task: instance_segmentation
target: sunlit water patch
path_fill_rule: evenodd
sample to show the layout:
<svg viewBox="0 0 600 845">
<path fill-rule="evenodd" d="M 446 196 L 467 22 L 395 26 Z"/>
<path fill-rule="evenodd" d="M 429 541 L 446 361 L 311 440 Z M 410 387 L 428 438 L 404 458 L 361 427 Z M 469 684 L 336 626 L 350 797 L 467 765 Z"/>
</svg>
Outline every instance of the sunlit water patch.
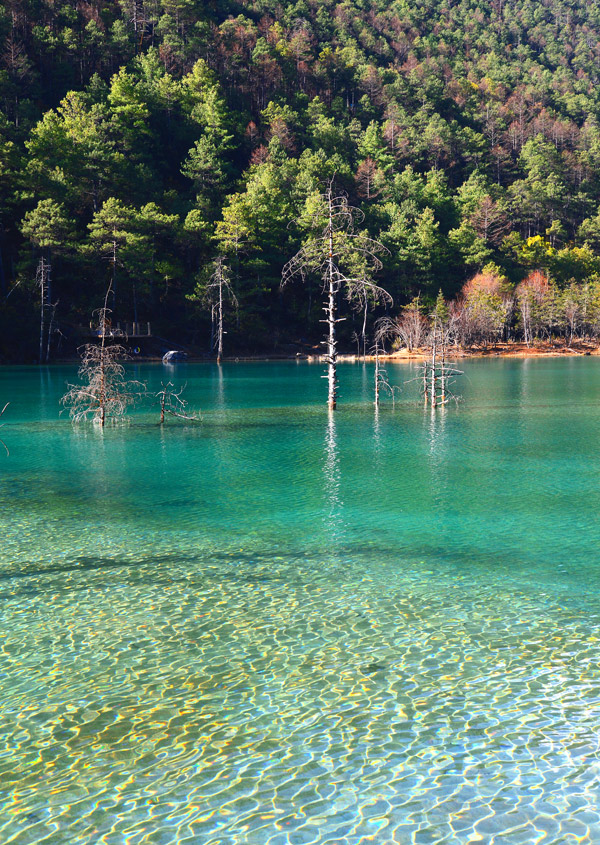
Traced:
<svg viewBox="0 0 600 845">
<path fill-rule="evenodd" d="M 343 403 L 334 418 L 323 409 L 319 368 L 293 364 L 181 367 L 190 404 L 203 410 L 202 426 L 157 426 L 153 409 L 136 411 L 128 425 L 100 431 L 59 419 L 57 401 L 71 370 L 0 370 L 0 399 L 12 401 L 3 434 L 12 454 L 0 463 L 1 546 L 0 551 L 0 843 L 271 845 L 306 843 L 599 843 L 599 785 L 600 605 L 598 593 L 600 371 L 596 360 L 474 362 L 464 366 L 463 403 L 434 415 L 419 408 L 409 385 L 394 408 L 372 409 L 372 369 L 349 365 L 341 371 Z M 145 367 L 140 374 L 157 386 L 164 375 L 160 367 Z M 410 377 L 409 367 L 392 367 L 397 384 Z"/>
</svg>

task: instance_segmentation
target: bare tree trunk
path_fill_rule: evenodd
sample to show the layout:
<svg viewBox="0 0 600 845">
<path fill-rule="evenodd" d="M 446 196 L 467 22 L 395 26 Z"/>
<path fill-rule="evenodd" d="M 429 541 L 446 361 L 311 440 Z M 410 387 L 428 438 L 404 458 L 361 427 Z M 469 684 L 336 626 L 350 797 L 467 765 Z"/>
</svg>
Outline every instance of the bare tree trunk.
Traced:
<svg viewBox="0 0 600 845">
<path fill-rule="evenodd" d="M 40 316 L 39 356 L 39 362 L 41 365 L 43 358 L 43 349 L 45 328 L 46 296 L 45 262 L 42 257 L 38 266 L 38 273 L 41 297 Z"/>
<path fill-rule="evenodd" d="M 329 238 L 328 279 L 329 283 L 328 294 L 328 303 L 326 309 L 328 327 L 329 331 L 327 343 L 328 355 L 328 407 L 331 411 L 336 409 L 337 401 L 337 360 L 336 319 L 336 290 L 333 255 L 334 250 L 333 241 L 333 221 L 331 187 L 328 192 Z"/>
<path fill-rule="evenodd" d="M 387 302 L 392 302 L 390 295 L 370 280 L 370 271 L 382 269 L 376 254 L 385 249 L 380 243 L 360 234 L 352 233 L 352 223 L 360 214 L 359 210 L 351 208 L 343 196 L 333 197 L 331 182 L 327 191 L 321 198 L 327 221 L 318 237 L 310 238 L 292 259 L 287 262 L 282 271 L 282 287 L 298 274 L 304 278 L 309 272 L 318 272 L 322 280 L 322 290 L 325 296 L 324 310 L 326 318 L 321 321 L 327 325 L 326 339 L 321 342 L 328 349 L 326 354 L 328 389 L 328 410 L 335 410 L 337 405 L 337 348 L 336 325 L 345 318 L 337 318 L 337 298 L 342 289 L 350 301 L 355 300 L 363 304 L 371 296 L 374 303 L 380 298 Z M 360 269 L 357 275 L 348 275 L 339 267 L 338 262 L 347 263 L 353 255 L 362 256 L 365 260 L 365 270 Z"/>
<path fill-rule="evenodd" d="M 327 349 L 327 358 L 328 370 L 327 374 L 328 384 L 328 406 L 330 410 L 335 410 L 337 402 L 337 346 L 335 326 L 336 325 L 335 312 L 335 289 L 333 278 L 330 276 L 329 284 L 328 299 L 328 303 L 325 309 L 327 317 L 328 330 Z"/>
<path fill-rule="evenodd" d="M 521 314 L 523 323 L 524 339 L 526 346 L 530 347 L 532 339 L 531 312 L 531 304 L 525 298 L 521 304 Z"/>
<path fill-rule="evenodd" d="M 187 401 L 182 398 L 182 394 L 185 388 L 185 385 L 176 389 L 172 382 L 168 382 L 167 384 L 161 383 L 161 389 L 156 395 L 158 398 L 161 411 L 160 418 L 160 425 L 164 424 L 167 415 L 184 420 L 195 422 L 202 422 L 201 415 L 197 412 L 188 412 L 187 407 Z"/>
<path fill-rule="evenodd" d="M 50 351 L 51 339 L 53 331 L 55 314 L 58 302 L 51 305 L 51 312 L 49 324 L 47 334 L 47 338 L 45 359 L 45 363 L 49 362 L 50 355 Z"/>
<path fill-rule="evenodd" d="M 106 382 L 106 344 L 108 305 L 108 299 L 111 292 L 111 286 L 109 286 L 105 296 L 104 306 L 100 312 L 100 318 L 101 338 L 99 362 L 99 397 L 100 425 L 104 429 L 106 416 L 106 401 L 107 397 Z M 115 265 L 113 263 L 113 275 Z M 113 295 L 114 298 L 114 291 L 112 291 Z"/>
<path fill-rule="evenodd" d="M 378 344 L 376 344 L 375 349 L 375 407 L 379 409 L 380 376 L 380 372 L 379 349 Z"/>
<path fill-rule="evenodd" d="M 365 296 L 363 317 L 362 334 L 363 358 L 366 358 L 366 330 L 367 318 L 368 300 Z"/>
<path fill-rule="evenodd" d="M 216 314 L 216 306 L 213 304 L 211 308 L 211 326 L 210 349 L 210 353 L 214 349 L 216 344 L 215 341 L 215 336 Z"/>
<path fill-rule="evenodd" d="M 446 348 L 443 325 L 441 331 L 441 370 L 440 374 L 441 392 L 441 404 L 445 404 L 446 398 L 446 369 L 445 356 Z"/>
<path fill-rule="evenodd" d="M 36 279 L 40 289 L 40 325 L 39 348 L 39 363 L 47 362 L 49 357 L 49 349 L 51 328 L 46 330 L 48 310 L 57 306 L 51 306 L 51 263 L 42 256 L 39 261 L 36 273 Z M 44 348 L 46 340 L 46 352 L 44 355 Z M 51 324 L 54 316 L 54 310 L 52 313 Z"/>
<path fill-rule="evenodd" d="M 112 256 L 111 260 L 112 266 L 112 277 L 110 287 L 112 291 L 112 298 L 113 312 L 116 307 L 116 275 L 117 253 L 117 244 L 116 240 L 113 240 L 112 249 Z M 106 301 L 105 303 L 105 309 L 106 307 Z"/>
<path fill-rule="evenodd" d="M 430 403 L 433 410 L 439 406 L 444 407 L 451 398 L 456 399 L 452 391 L 452 387 L 455 377 L 463 373 L 447 363 L 447 338 L 445 325 L 436 315 L 432 315 L 434 323 L 430 341 L 431 345 L 431 357 L 423 364 L 422 389 L 425 407 Z"/>
<path fill-rule="evenodd" d="M 219 289 L 218 312 L 218 339 L 217 362 L 219 364 L 221 363 L 223 352 L 223 284 L 222 273 L 219 276 Z"/>
<path fill-rule="evenodd" d="M 437 384 L 436 361 L 436 342 L 437 326 L 434 324 L 434 329 L 432 343 L 431 373 L 430 375 L 431 381 L 430 385 L 431 393 L 431 404 L 434 409 L 437 405 Z"/>
<path fill-rule="evenodd" d="M 214 271 L 209 280 L 204 296 L 204 301 L 210 303 L 211 307 L 211 350 L 217 349 L 216 363 L 220 364 L 223 357 L 224 335 L 224 317 L 227 303 L 231 304 L 238 311 L 239 304 L 231 285 L 230 269 L 226 264 L 222 256 L 218 256 L 213 263 Z"/>
<path fill-rule="evenodd" d="M 85 380 L 85 384 L 69 385 L 69 390 L 62 398 L 62 403 L 68 407 L 71 419 L 76 422 L 90 418 L 104 428 L 107 419 L 121 417 L 128 406 L 134 404 L 138 395 L 145 392 L 145 386 L 138 381 L 125 381 L 125 370 L 120 361 L 127 358 L 127 350 L 121 345 L 107 342 L 107 338 L 114 338 L 114 332 L 110 331 L 109 312 L 107 304 L 112 291 L 109 284 L 102 307 L 97 312 L 99 317 L 96 332 L 100 343 L 89 343 L 81 347 L 81 362 L 78 375 Z"/>
<path fill-rule="evenodd" d="M 105 358 L 106 322 L 106 298 L 102 318 L 101 351 L 100 358 L 100 390 L 99 394 L 100 416 L 100 424 L 103 429 L 105 424 L 106 408 L 106 377 Z"/>
</svg>

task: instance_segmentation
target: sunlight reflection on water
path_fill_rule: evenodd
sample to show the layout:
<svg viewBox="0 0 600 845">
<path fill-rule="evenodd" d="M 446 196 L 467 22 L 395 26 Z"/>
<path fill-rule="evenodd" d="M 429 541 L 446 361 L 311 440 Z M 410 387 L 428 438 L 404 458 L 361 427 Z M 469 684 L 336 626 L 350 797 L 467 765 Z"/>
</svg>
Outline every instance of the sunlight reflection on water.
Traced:
<svg viewBox="0 0 600 845">
<path fill-rule="evenodd" d="M 32 385 L 4 433 L 11 438 L 11 458 L 0 466 L 2 625 L 0 629 L 0 834 L 1 843 L 272 845 L 283 843 L 551 843 L 600 842 L 598 730 L 600 643 L 597 560 L 599 377 L 589 361 L 585 374 L 562 362 L 479 362 L 469 367 L 463 406 L 424 412 L 411 397 L 374 412 L 364 367 L 343 369 L 347 407 L 332 415 L 321 407 L 317 371 L 297 364 L 242 368 L 185 367 L 191 404 L 203 409 L 203 427 L 155 426 L 145 411 L 122 429 L 74 428 L 54 415 L 67 370 L 25 371 Z M 149 377 L 159 382 L 163 371 L 148 367 Z M 294 377 L 295 400 L 284 381 Z M 12 369 L 2 374 L 9 393 Z"/>
</svg>

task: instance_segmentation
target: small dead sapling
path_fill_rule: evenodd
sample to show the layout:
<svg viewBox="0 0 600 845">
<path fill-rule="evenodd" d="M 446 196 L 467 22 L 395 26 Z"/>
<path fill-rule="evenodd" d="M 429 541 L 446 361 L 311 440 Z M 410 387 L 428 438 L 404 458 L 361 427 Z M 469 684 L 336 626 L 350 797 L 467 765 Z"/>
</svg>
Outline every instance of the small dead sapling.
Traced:
<svg viewBox="0 0 600 845">
<path fill-rule="evenodd" d="M 71 419 L 75 422 L 91 419 L 103 428 L 108 418 L 117 419 L 123 416 L 129 406 L 133 405 L 145 390 L 145 385 L 138 381 L 126 379 L 122 361 L 127 359 L 128 353 L 125 347 L 112 341 L 119 334 L 111 328 L 109 310 L 107 304 L 111 289 L 109 285 L 103 307 L 98 310 L 98 325 L 96 330 L 100 343 L 89 343 L 81 347 L 81 363 L 78 371 L 83 384 L 71 385 L 61 401 L 68 408 Z"/>
<path fill-rule="evenodd" d="M 377 410 L 380 406 L 382 393 L 388 393 L 392 401 L 392 405 L 395 406 L 396 392 L 400 389 L 396 386 L 391 384 L 386 369 L 382 366 L 380 357 L 382 350 L 380 338 L 376 334 L 373 352 L 375 360 L 375 373 L 374 375 L 375 399 L 374 403 Z"/>
<path fill-rule="evenodd" d="M 432 408 L 446 405 L 451 399 L 457 401 L 457 397 L 452 391 L 452 386 L 457 376 L 463 372 L 448 364 L 447 358 L 448 342 L 448 309 L 440 290 L 433 312 L 431 314 L 431 330 L 428 342 L 430 350 L 430 356 L 423 363 L 420 375 L 417 379 L 421 381 L 424 406 L 430 404 Z"/>
<path fill-rule="evenodd" d="M 0 417 L 4 416 L 3 415 L 10 403 L 8 401 L 0 412 Z M 6 451 L 7 456 L 10 454 L 7 446 L 5 442 L 1 439 L 0 438 L 0 442 L 4 447 Z M 0 428 L 2 428 L 4 424 L 0 424 Z"/>
<path fill-rule="evenodd" d="M 181 386 L 177 389 L 170 381 L 165 384 L 161 382 L 161 390 L 156 393 L 156 395 L 160 409 L 160 425 L 164 424 L 166 414 L 187 421 L 198 422 L 202 421 L 200 414 L 196 412 L 192 413 L 188 411 L 188 404 L 186 400 L 182 399 L 182 394 L 185 389 L 186 385 Z"/>
</svg>

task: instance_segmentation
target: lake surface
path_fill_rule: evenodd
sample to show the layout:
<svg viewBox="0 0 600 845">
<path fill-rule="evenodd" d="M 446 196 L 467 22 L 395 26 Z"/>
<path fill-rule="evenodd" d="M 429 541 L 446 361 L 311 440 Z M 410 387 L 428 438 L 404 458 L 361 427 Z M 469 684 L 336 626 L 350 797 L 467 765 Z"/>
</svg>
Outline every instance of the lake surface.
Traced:
<svg viewBox="0 0 600 845">
<path fill-rule="evenodd" d="M 207 845 L 349 845 L 405 843 L 598 843 L 600 778 L 600 358 L 469 361 L 458 389 L 464 401 L 433 413 L 419 407 L 414 383 L 375 415 L 372 403 L 372 365 L 348 364 L 340 367 L 340 410 L 328 415 L 321 366 L 295 362 L 141 367 L 135 371 L 156 393 L 163 378 L 187 383 L 189 405 L 203 410 L 201 426 L 172 421 L 160 428 L 157 409 L 147 406 L 103 431 L 59 417 L 59 401 L 74 367 L 0 369 L 0 405 L 10 400 L 1 434 L 11 453 L 0 457 L 0 842 L 22 845 L 163 845 L 174 842 Z M 400 385 L 416 374 L 409 365 L 389 365 L 390 380 Z"/>
</svg>

